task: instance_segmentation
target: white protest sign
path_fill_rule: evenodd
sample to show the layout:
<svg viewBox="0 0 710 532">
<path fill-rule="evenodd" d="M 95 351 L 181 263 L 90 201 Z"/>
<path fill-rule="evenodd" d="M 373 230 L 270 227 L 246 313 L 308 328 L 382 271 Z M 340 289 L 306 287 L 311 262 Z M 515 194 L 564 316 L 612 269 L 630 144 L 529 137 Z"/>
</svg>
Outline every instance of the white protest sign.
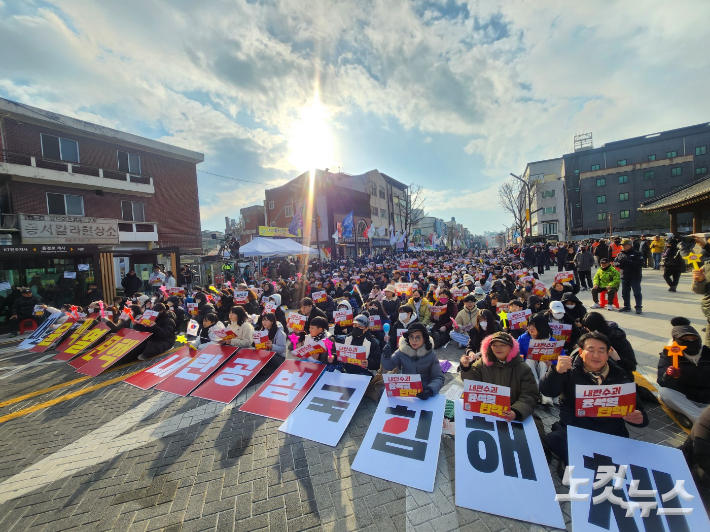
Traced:
<svg viewBox="0 0 710 532">
<path fill-rule="evenodd" d="M 11 284 L 8 282 L 1 282 L 0 285 L 0 291 L 11 290 Z"/>
<path fill-rule="evenodd" d="M 710 530 L 710 521 L 682 452 L 678 449 L 568 426 L 569 467 L 565 475 L 565 485 L 575 484 L 568 495 L 561 494 L 556 497 L 561 501 L 571 501 L 572 526 L 575 532 L 629 531 L 664 532 Z M 640 517 L 643 511 L 647 517 Z"/>
<path fill-rule="evenodd" d="M 38 344 L 51 330 L 51 325 L 58 319 L 63 316 L 63 313 L 59 312 L 58 313 L 50 314 L 23 342 L 19 344 L 18 349 L 30 349 Z"/>
<path fill-rule="evenodd" d="M 383 378 L 386 394 L 391 397 L 406 397 L 415 396 L 423 390 L 423 386 L 420 374 L 409 374 L 405 375 L 401 374 L 384 374 Z"/>
<path fill-rule="evenodd" d="M 446 398 L 439 394 L 425 401 L 414 398 L 394 398 L 383 394 L 351 468 L 366 474 L 429 492 L 433 492 L 441 439 Z"/>
<path fill-rule="evenodd" d="M 279 428 L 280 431 L 331 446 L 337 445 L 359 405 L 370 381 L 371 377 L 364 375 L 345 374 L 336 372 L 326 372 L 320 379 L 296 409 Z"/>
<path fill-rule="evenodd" d="M 456 437 L 455 441 L 456 505 L 474 510 L 563 529 L 565 525 L 559 504 L 555 500 L 555 490 L 537 429 L 531 416 L 521 422 L 509 422 L 496 417 L 484 416 L 466 411 L 462 399 L 455 399 Z"/>
</svg>

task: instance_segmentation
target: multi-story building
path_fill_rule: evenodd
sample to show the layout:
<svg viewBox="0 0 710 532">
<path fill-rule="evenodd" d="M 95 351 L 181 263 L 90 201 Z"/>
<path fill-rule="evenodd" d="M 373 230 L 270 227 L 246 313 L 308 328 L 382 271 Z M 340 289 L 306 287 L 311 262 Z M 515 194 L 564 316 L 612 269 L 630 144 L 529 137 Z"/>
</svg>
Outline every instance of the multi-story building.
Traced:
<svg viewBox="0 0 710 532">
<path fill-rule="evenodd" d="M 566 239 L 565 193 L 564 180 L 562 174 L 563 158 L 552 159 L 528 163 L 522 177 L 527 181 L 530 190 L 531 210 L 531 236 L 536 237 L 543 237 L 553 240 Z M 521 192 L 525 197 L 528 191 L 524 186 Z M 525 198 L 526 207 L 527 209 L 527 198 Z"/>
<path fill-rule="evenodd" d="M 225 233 L 218 231 L 208 231 L 206 230 L 201 232 L 202 248 L 203 253 L 207 254 L 207 253 L 218 250 L 224 242 L 225 238 Z"/>
<path fill-rule="evenodd" d="M 666 228 L 667 220 L 659 220 L 637 211 L 639 205 L 650 198 L 670 192 L 677 187 L 683 186 L 707 175 L 710 164 L 708 149 L 710 142 L 710 124 L 704 123 L 691 126 L 608 143 L 598 148 L 587 146 L 563 156 L 563 168 L 572 236 L 578 238 L 588 235 L 609 233 L 622 234 L 634 231 L 648 231 Z M 683 226 L 690 222 L 691 214 L 685 214 L 678 217 L 678 223 Z"/>
<path fill-rule="evenodd" d="M 240 209 L 241 225 L 240 245 L 243 245 L 251 241 L 258 233 L 258 228 L 261 226 L 266 226 L 265 207 L 258 204 Z"/>
<path fill-rule="evenodd" d="M 200 221 L 196 165 L 205 158 L 199 153 L 0 98 L 0 210 L 2 217 L 0 256 L 0 279 L 5 287 L 30 286 L 48 305 L 75 302 L 91 280 L 97 282 L 107 298 L 121 291 L 121 279 L 133 268 L 145 282 L 156 264 L 178 273 L 181 253 L 201 253 Z M 0 295 L 7 297 L 11 292 L 5 288 Z"/>
</svg>

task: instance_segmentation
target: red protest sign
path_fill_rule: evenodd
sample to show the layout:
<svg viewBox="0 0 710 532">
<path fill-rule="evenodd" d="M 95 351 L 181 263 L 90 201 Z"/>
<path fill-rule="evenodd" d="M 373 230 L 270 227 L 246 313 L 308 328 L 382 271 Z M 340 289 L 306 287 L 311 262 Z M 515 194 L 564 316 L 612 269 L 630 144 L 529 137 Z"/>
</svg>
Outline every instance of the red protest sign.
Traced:
<svg viewBox="0 0 710 532">
<path fill-rule="evenodd" d="M 528 323 L 528 319 L 531 314 L 531 310 L 522 310 L 524 311 L 511 312 L 507 313 L 507 318 L 510 330 L 519 330 Z"/>
<path fill-rule="evenodd" d="M 469 292 L 468 288 L 452 288 L 451 290 L 452 296 L 455 301 L 460 301 L 464 299 L 465 297 Z"/>
<path fill-rule="evenodd" d="M 51 346 L 61 341 L 64 336 L 67 335 L 75 324 L 77 320 L 74 318 L 69 317 L 63 324 L 59 325 L 56 329 L 45 336 L 42 341 L 30 349 L 31 352 L 43 353 Z"/>
<path fill-rule="evenodd" d="M 563 271 L 556 274 L 554 280 L 555 278 L 555 283 L 561 282 L 560 283 L 570 282 L 574 280 L 574 272 L 570 271 Z"/>
<path fill-rule="evenodd" d="M 498 302 L 496 305 L 497 314 L 499 314 L 502 312 L 507 312 L 509 304 L 510 303 L 506 303 Z"/>
<path fill-rule="evenodd" d="M 438 320 L 446 313 L 447 306 L 443 305 L 445 306 L 431 306 L 431 314 L 433 319 Z"/>
<path fill-rule="evenodd" d="M 124 382 L 144 390 L 149 389 L 163 381 L 170 375 L 187 364 L 196 356 L 197 352 L 188 346 L 184 346 L 160 362 L 151 366 L 127 379 Z"/>
<path fill-rule="evenodd" d="M 162 382 L 157 385 L 155 389 L 172 393 L 184 397 L 194 390 L 220 367 L 233 354 L 239 349 L 235 347 L 216 345 L 210 345 L 200 352 L 186 365 L 181 369 L 171 374 Z"/>
<path fill-rule="evenodd" d="M 353 325 L 353 315 L 352 311 L 342 310 L 341 311 L 337 311 L 333 313 L 334 322 L 341 327 L 347 327 Z"/>
<path fill-rule="evenodd" d="M 533 290 L 533 294 L 540 297 L 544 297 L 547 293 L 547 289 L 545 283 L 541 281 L 538 281 L 534 283 Z"/>
<path fill-rule="evenodd" d="M 413 397 L 423 390 L 423 386 L 421 380 L 421 376 L 417 374 L 404 375 L 402 374 L 384 374 L 383 377 L 387 396 L 392 397 Z"/>
<path fill-rule="evenodd" d="M 197 303 L 187 303 L 186 306 L 187 306 L 188 314 L 192 316 L 196 316 L 199 314 L 198 305 Z"/>
<path fill-rule="evenodd" d="M 267 349 L 267 342 L 269 339 L 269 330 L 261 330 L 259 331 L 254 331 L 253 335 L 253 339 L 255 348 L 260 350 Z"/>
<path fill-rule="evenodd" d="M 137 347 L 149 337 L 151 333 L 137 331 L 133 330 L 124 329 L 92 350 L 93 354 L 93 358 L 88 362 L 77 369 L 77 372 L 87 375 L 96 376 L 110 367 Z M 119 334 L 128 331 L 122 336 Z"/>
<path fill-rule="evenodd" d="M 369 330 L 374 331 L 379 331 L 383 330 L 383 325 L 381 319 L 379 315 L 371 315 L 373 316 L 369 316 Z"/>
<path fill-rule="evenodd" d="M 227 328 L 223 329 L 214 331 L 213 336 L 217 339 L 221 341 L 230 341 L 237 337 L 236 333 L 230 329 Z"/>
<path fill-rule="evenodd" d="M 633 382 L 617 385 L 576 385 L 576 396 L 575 401 L 576 417 L 624 417 L 635 410 L 636 396 L 636 386 Z"/>
<path fill-rule="evenodd" d="M 464 380 L 464 410 L 476 413 L 501 417 L 505 417 L 504 413 L 510 409 L 510 387 L 469 380 Z"/>
<path fill-rule="evenodd" d="M 413 283 L 395 283 L 395 292 L 396 296 L 400 296 L 404 295 L 407 296 L 411 296 L 413 289 Z"/>
<path fill-rule="evenodd" d="M 243 305 L 247 304 L 248 300 L 248 291 L 244 290 L 245 291 L 235 291 L 234 294 L 234 301 L 235 305 Z"/>
<path fill-rule="evenodd" d="M 276 353 L 269 351 L 246 349 L 241 349 L 225 364 L 206 381 L 190 394 L 191 396 L 229 404 L 249 383 Z"/>
<path fill-rule="evenodd" d="M 272 301 L 269 301 L 265 303 L 264 308 L 262 314 L 271 313 L 275 313 L 277 307 L 276 303 Z"/>
<path fill-rule="evenodd" d="M 336 347 L 338 355 L 338 359 L 340 362 L 354 364 L 366 368 L 368 364 L 367 357 L 367 349 L 363 346 L 356 346 L 341 344 L 336 344 Z"/>
<path fill-rule="evenodd" d="M 186 293 L 186 289 L 182 287 L 167 287 L 167 292 L 169 296 L 185 297 Z"/>
<path fill-rule="evenodd" d="M 145 310 L 140 319 L 138 323 L 142 325 L 148 326 L 152 323 L 154 323 L 159 313 L 155 311 L 149 310 Z"/>
<path fill-rule="evenodd" d="M 239 410 L 244 412 L 285 421 L 306 395 L 325 369 L 325 365 L 302 361 L 286 360 L 272 376 L 260 387 L 258 391 L 243 404 Z"/>
<path fill-rule="evenodd" d="M 304 332 L 305 324 L 307 320 L 306 316 L 296 312 L 294 312 L 288 315 L 287 323 L 288 327 L 293 331 L 300 332 Z"/>
<path fill-rule="evenodd" d="M 561 340 L 567 342 L 570 340 L 572 332 L 572 324 L 554 323 L 549 324 L 553 334 L 553 337 L 557 340 Z"/>
<path fill-rule="evenodd" d="M 53 357 L 58 360 L 69 360 L 79 354 L 86 349 L 90 349 L 97 345 L 110 331 L 109 327 L 104 323 L 100 323 L 95 327 L 88 331 L 77 341 L 63 352 Z M 88 357 L 82 356 L 70 361 L 69 365 L 77 369 L 92 359 L 94 355 L 89 352 Z"/>
<path fill-rule="evenodd" d="M 528 347 L 527 358 L 529 359 L 541 361 L 549 361 L 556 360 L 560 355 L 563 349 L 565 342 L 560 340 L 551 341 L 549 340 L 531 340 Z"/>
<path fill-rule="evenodd" d="M 318 292 L 313 292 L 311 295 L 312 300 L 316 303 L 320 303 L 328 301 L 327 300 L 327 295 L 325 291 L 316 291 Z"/>
<path fill-rule="evenodd" d="M 58 345 L 56 349 L 58 353 L 62 353 L 83 336 L 92 326 L 96 324 L 96 321 L 92 319 L 87 319 L 71 332 L 62 343 Z M 52 358 L 59 360 L 63 359 L 56 356 Z"/>
<path fill-rule="evenodd" d="M 295 349 L 291 352 L 295 357 L 305 361 L 307 360 L 314 361 L 318 361 L 319 356 L 324 353 L 326 353 L 326 348 L 322 341 L 317 343 L 304 345 L 299 348 Z"/>
</svg>

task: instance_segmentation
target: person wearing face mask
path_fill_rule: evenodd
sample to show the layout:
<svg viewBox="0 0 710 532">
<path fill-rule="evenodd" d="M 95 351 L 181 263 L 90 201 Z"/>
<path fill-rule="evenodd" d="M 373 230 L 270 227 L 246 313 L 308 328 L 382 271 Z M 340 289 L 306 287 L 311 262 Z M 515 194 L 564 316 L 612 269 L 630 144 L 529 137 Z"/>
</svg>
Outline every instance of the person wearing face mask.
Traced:
<svg viewBox="0 0 710 532">
<path fill-rule="evenodd" d="M 395 295 L 395 286 L 390 284 L 385 287 L 384 292 L 385 296 L 381 302 L 383 308 L 385 312 L 391 321 L 394 321 L 396 318 L 398 310 L 401 304 L 400 298 Z"/>
<path fill-rule="evenodd" d="M 418 288 L 412 291 L 412 297 L 408 300 L 407 304 L 413 308 L 419 322 L 423 323 L 426 327 L 431 324 L 431 304 L 427 299 L 423 298 L 423 290 Z"/>
<path fill-rule="evenodd" d="M 417 315 L 415 311 L 411 305 L 407 304 L 400 307 L 398 314 L 398 319 L 394 322 L 388 335 L 384 335 L 384 340 L 388 343 L 392 351 L 396 350 L 398 345 L 400 335 L 398 331 L 407 330 L 413 323 L 419 323 Z"/>
<path fill-rule="evenodd" d="M 453 321 L 458 312 L 458 308 L 448 289 L 444 289 L 439 291 L 437 306 L 445 308 L 442 314 L 435 315 L 432 308 L 431 326 L 432 336 L 435 342 L 436 348 L 443 346 L 450 340 L 450 333 L 453 328 Z"/>
<path fill-rule="evenodd" d="M 700 336 L 696 329 L 691 326 L 687 318 L 677 317 L 670 320 L 673 326 L 671 335 L 673 340 L 683 347 L 682 356 L 678 356 L 678 367 L 673 367 L 673 357 L 669 356 L 666 348 L 660 353 L 657 382 L 659 386 L 658 392 L 660 400 L 670 408 L 681 415 L 676 417 L 687 427 L 696 422 L 705 408 L 710 405 L 710 348 L 703 346 Z"/>
<path fill-rule="evenodd" d="M 334 327 L 333 336 L 345 336 L 351 333 L 353 329 L 353 325 L 347 326 L 342 326 L 336 323 Z M 347 300 L 343 299 L 337 302 L 338 307 L 337 308 L 338 311 L 348 311 L 354 314 L 351 305 Z"/>
<path fill-rule="evenodd" d="M 483 340 L 487 337 L 499 331 L 501 326 L 495 319 L 492 313 L 488 310 L 481 310 L 477 313 L 475 325 L 468 331 L 469 339 L 465 352 L 472 360 L 478 358 Z"/>
<path fill-rule="evenodd" d="M 344 363 L 344 368 L 346 373 L 366 374 L 371 375 L 369 371 L 375 371 L 379 369 L 381 364 L 381 349 L 378 341 L 369 330 L 369 316 L 366 311 L 354 318 L 352 331 L 344 340 L 344 345 L 361 346 L 366 348 L 368 365 L 366 370 L 360 366 Z"/>
<path fill-rule="evenodd" d="M 460 348 L 464 348 L 468 343 L 469 339 L 468 332 L 476 324 L 476 320 L 479 310 L 476 306 L 476 299 L 474 295 L 468 293 L 463 300 L 463 308 L 457 314 L 455 319 L 456 325 L 455 330 L 451 331 L 450 336 L 454 341 L 458 342 Z"/>
<path fill-rule="evenodd" d="M 526 332 L 518 338 L 521 353 L 525 360 L 526 364 L 530 367 L 537 382 L 554 363 L 549 361 L 540 361 L 527 358 L 529 346 L 531 340 L 554 340 L 547 316 L 543 313 L 530 315 Z M 543 405 L 553 405 L 552 396 L 541 395 L 540 400 Z M 562 356 L 566 353 L 563 349 Z"/>
<path fill-rule="evenodd" d="M 380 343 L 380 347 L 384 346 L 385 341 L 384 324 L 391 324 L 391 319 L 385 312 L 381 303 L 374 299 L 369 299 L 365 307 L 365 309 L 369 316 L 379 316 L 383 329 L 376 331 L 371 331 L 372 336 Z"/>
<path fill-rule="evenodd" d="M 587 314 L 587 310 L 583 304 L 574 293 L 568 292 L 562 296 L 562 302 L 565 308 L 565 313 L 569 315 L 575 323 L 583 318 Z"/>
<path fill-rule="evenodd" d="M 593 281 L 592 296 L 594 302 L 590 308 L 594 309 L 601 308 L 599 301 L 599 293 L 607 291 L 607 310 L 614 310 L 613 302 L 621 283 L 621 278 L 619 272 L 616 268 L 612 267 L 608 258 L 602 258 L 600 261 L 600 267 L 595 274 Z"/>
<path fill-rule="evenodd" d="M 577 320 L 567 313 L 565 304 L 559 301 L 552 302 L 549 310 L 545 312 L 549 323 L 569 325 L 571 326 L 570 337 L 565 343 L 564 349 L 568 352 L 572 351 L 578 340 L 581 335 L 580 326 Z"/>
</svg>

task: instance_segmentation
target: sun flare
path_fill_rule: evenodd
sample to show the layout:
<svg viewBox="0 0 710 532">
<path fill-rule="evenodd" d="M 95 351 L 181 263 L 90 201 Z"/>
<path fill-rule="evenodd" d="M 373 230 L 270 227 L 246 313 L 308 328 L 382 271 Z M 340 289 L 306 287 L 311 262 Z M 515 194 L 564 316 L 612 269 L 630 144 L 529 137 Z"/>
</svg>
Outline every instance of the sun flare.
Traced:
<svg viewBox="0 0 710 532">
<path fill-rule="evenodd" d="M 329 110 L 321 103 L 317 91 L 311 102 L 300 110 L 299 117 L 293 125 L 288 135 L 289 155 L 288 160 L 293 166 L 301 171 L 327 167 L 334 163 L 334 138 L 329 123 Z"/>
</svg>

